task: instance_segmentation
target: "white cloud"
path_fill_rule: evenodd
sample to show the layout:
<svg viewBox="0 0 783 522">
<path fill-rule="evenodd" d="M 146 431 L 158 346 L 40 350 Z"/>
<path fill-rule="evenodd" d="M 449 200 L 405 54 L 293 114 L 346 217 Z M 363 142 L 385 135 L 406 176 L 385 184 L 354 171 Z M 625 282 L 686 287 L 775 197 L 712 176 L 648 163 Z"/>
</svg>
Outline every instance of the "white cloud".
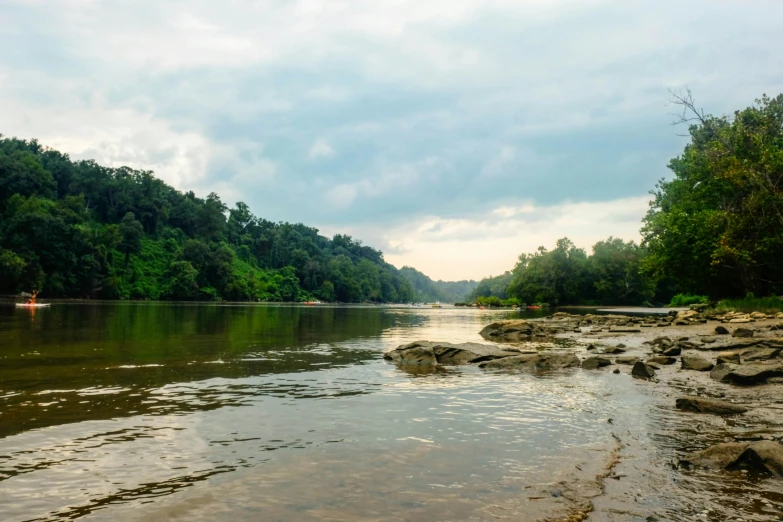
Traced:
<svg viewBox="0 0 783 522">
<path fill-rule="evenodd" d="M 517 208 L 503 207 L 483 216 L 456 219 L 433 216 L 402 223 L 389 229 L 372 225 L 345 227 L 318 227 L 331 233 L 346 233 L 365 239 L 367 243 L 386 250 L 386 260 L 399 267 L 405 265 L 413 266 L 434 279 L 454 280 L 468 278 L 479 279 L 486 276 L 499 274 L 513 268 L 519 253 L 535 251 L 540 245 L 551 249 L 558 238 L 567 237 L 589 252 L 593 244 L 610 236 L 639 242 L 641 221 L 648 208 L 649 196 L 641 196 L 601 202 L 571 202 L 548 206 L 525 204 Z"/>
<path fill-rule="evenodd" d="M 332 147 L 322 138 L 318 138 L 313 144 L 310 148 L 308 152 L 308 157 L 311 159 L 326 158 L 334 155 L 334 151 Z"/>
</svg>

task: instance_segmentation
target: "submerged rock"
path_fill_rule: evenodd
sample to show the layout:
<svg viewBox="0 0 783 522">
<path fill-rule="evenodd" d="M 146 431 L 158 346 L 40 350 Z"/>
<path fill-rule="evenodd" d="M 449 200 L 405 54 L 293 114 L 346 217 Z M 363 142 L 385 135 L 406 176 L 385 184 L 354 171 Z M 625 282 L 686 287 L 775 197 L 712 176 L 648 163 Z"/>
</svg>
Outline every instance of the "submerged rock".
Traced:
<svg viewBox="0 0 783 522">
<path fill-rule="evenodd" d="M 655 370 L 650 366 L 641 361 L 637 361 L 634 365 L 632 369 L 632 376 L 638 378 L 647 379 L 652 379 L 655 375 Z"/>
<path fill-rule="evenodd" d="M 719 444 L 703 450 L 695 452 L 685 457 L 681 462 L 701 467 L 716 469 L 729 469 L 741 467 L 746 467 L 770 473 L 779 478 L 783 478 L 783 444 L 773 441 L 764 440 L 755 442 L 745 443 L 736 442 Z"/>
<path fill-rule="evenodd" d="M 537 354 L 528 354 L 511 356 L 480 363 L 479 368 L 496 369 L 521 369 L 533 371 L 546 371 L 565 368 L 578 367 L 581 365 L 580 359 L 572 353 L 541 353 Z"/>
<path fill-rule="evenodd" d="M 708 413 L 721 415 L 738 414 L 744 413 L 748 411 L 745 407 L 724 401 L 720 400 L 697 397 L 683 397 L 676 399 L 676 407 L 681 410 L 698 413 Z"/>
<path fill-rule="evenodd" d="M 681 357 L 681 365 L 682 369 L 701 371 L 708 371 L 713 370 L 714 364 L 707 360 L 701 357 L 697 356 L 690 356 L 686 355 Z"/>
</svg>

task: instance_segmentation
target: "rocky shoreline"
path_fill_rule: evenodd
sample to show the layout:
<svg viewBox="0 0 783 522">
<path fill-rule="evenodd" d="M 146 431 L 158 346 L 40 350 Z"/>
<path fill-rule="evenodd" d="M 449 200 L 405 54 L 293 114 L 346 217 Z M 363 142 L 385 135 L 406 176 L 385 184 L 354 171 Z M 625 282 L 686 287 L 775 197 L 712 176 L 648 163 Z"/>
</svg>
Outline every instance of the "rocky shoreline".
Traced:
<svg viewBox="0 0 783 522">
<path fill-rule="evenodd" d="M 403 345 L 383 355 L 386 359 L 405 366 L 429 367 L 469 364 L 490 371 L 517 371 L 535 373 L 582 370 L 613 373 L 637 379 L 653 388 L 650 393 L 662 396 L 682 415 L 702 419 L 708 416 L 731 423 L 736 433 L 733 437 L 715 435 L 716 443 L 690 452 L 685 448 L 671 466 L 684 470 L 700 469 L 735 470 L 774 477 L 783 487 L 783 315 L 725 313 L 719 314 L 704 310 L 685 310 L 662 317 L 614 315 L 574 315 L 560 312 L 543 319 L 499 321 L 486 326 L 479 334 L 494 344 L 473 343 L 457 344 L 423 341 Z M 595 505 L 591 499 L 576 499 L 571 513 L 557 520 L 583 520 Z M 743 422 L 767 428 L 742 430 Z M 720 424 L 699 422 L 707 426 Z"/>
</svg>

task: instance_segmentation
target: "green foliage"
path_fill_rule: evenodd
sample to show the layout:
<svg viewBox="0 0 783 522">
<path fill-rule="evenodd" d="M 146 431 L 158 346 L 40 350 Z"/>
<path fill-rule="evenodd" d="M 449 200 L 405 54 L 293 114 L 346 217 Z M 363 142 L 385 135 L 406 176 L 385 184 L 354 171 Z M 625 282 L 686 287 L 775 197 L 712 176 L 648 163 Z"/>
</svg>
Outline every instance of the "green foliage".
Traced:
<svg viewBox="0 0 783 522">
<path fill-rule="evenodd" d="M 783 311 L 783 300 L 776 296 L 761 298 L 754 297 L 753 293 L 749 293 L 745 298 L 739 299 L 724 299 L 719 302 L 716 308 L 719 311 L 728 311 L 749 312 L 758 311 L 768 313 L 780 312 Z"/>
<path fill-rule="evenodd" d="M 764 96 L 753 106 L 735 113 L 732 118 L 708 116 L 693 108 L 692 97 L 681 98 L 681 104 L 694 113 L 696 123 L 689 128 L 691 141 L 680 156 L 672 160 L 669 166 L 675 179 L 659 182 L 642 230 L 644 242 L 650 254 L 646 261 L 648 269 L 662 278 L 670 278 L 679 291 L 709 295 L 714 298 L 725 296 L 743 296 L 747 291 L 763 295 L 779 293 L 783 288 L 783 265 L 779 261 L 783 246 L 783 94 L 774 99 Z"/>
<path fill-rule="evenodd" d="M 693 304 L 705 304 L 709 302 L 708 296 L 704 295 L 698 295 L 684 294 L 680 293 L 675 295 L 671 300 L 668 306 L 673 307 L 685 307 L 689 306 Z"/>
<path fill-rule="evenodd" d="M 276 223 L 254 216 L 243 202 L 230 209 L 213 192 L 204 199 L 173 189 L 147 171 L 103 167 L 92 161 L 72 162 L 67 155 L 44 148 L 36 142 L 0 138 L 0 293 L 39 290 L 47 297 L 88 297 L 112 299 L 146 299 L 304 301 L 316 296 L 324 301 L 365 302 L 411 302 L 416 295 L 412 284 L 397 269 L 384 261 L 382 253 L 346 235 L 337 235 L 331 240 L 318 234 L 318 230 L 301 224 Z"/>
<path fill-rule="evenodd" d="M 507 306 L 529 303 L 560 305 L 585 303 L 638 305 L 646 302 L 654 296 L 655 282 L 643 272 L 643 262 L 646 252 L 634 243 L 611 237 L 594 245 L 592 255 L 588 256 L 565 237 L 557 242 L 556 247 L 551 251 L 541 246 L 534 254 L 521 254 L 513 270 L 502 275 L 484 279 L 477 285 L 472 297 L 481 304 L 481 298 L 494 297 Z"/>
</svg>

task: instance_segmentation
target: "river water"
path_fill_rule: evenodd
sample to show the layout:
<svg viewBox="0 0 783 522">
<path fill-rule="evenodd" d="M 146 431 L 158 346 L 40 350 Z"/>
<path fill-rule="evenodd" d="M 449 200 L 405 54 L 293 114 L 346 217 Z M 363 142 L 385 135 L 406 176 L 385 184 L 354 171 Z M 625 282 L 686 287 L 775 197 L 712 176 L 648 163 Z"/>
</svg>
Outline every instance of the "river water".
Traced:
<svg viewBox="0 0 783 522">
<path fill-rule="evenodd" d="M 427 372 L 408 372 L 381 359 L 384 351 L 413 340 L 482 341 L 477 332 L 487 323 L 519 313 L 450 308 L 211 305 L 70 302 L 35 311 L 0 308 L 0 519 L 5 520 L 452 520 L 535 519 L 560 506 L 559 481 L 588 479 L 608 459 L 621 431 L 657 446 L 646 425 L 651 422 L 642 413 L 656 401 L 639 383 L 604 372 L 573 370 L 545 375 L 488 372 L 471 366 Z M 699 513 L 702 504 L 652 499 L 649 509 L 672 508 L 674 513 Z M 672 473 L 644 462 L 666 484 Z"/>
</svg>

